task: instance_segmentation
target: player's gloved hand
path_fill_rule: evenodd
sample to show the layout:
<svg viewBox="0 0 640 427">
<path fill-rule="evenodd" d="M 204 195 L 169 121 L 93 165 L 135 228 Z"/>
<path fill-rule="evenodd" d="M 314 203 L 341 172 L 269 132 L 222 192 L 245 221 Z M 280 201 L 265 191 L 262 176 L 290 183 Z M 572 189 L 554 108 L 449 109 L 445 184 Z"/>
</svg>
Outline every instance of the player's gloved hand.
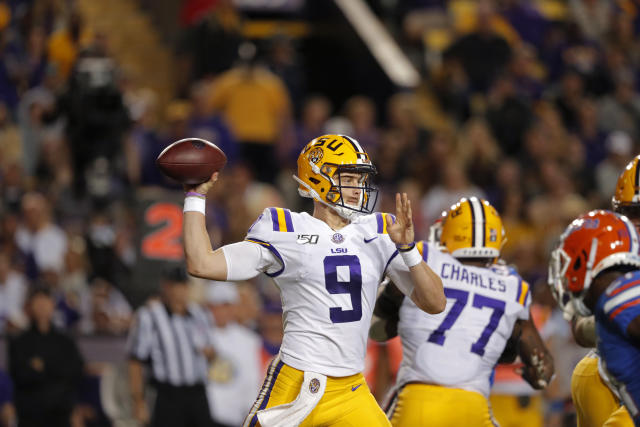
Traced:
<svg viewBox="0 0 640 427">
<path fill-rule="evenodd" d="M 414 228 L 412 218 L 411 204 L 406 193 L 396 193 L 396 219 L 395 224 L 390 216 L 387 216 L 387 229 L 390 239 L 397 245 L 406 245 L 414 243 Z"/>
<path fill-rule="evenodd" d="M 190 192 L 195 192 L 204 195 L 206 195 L 212 187 L 217 180 L 220 172 L 216 172 L 212 175 L 210 180 L 200 184 L 196 185 L 183 185 L 185 193 Z"/>
<path fill-rule="evenodd" d="M 543 389 L 547 387 L 553 378 L 552 368 L 550 364 L 546 363 L 546 359 L 544 354 L 541 350 L 536 349 L 529 363 L 516 369 L 515 372 L 521 376 L 526 381 L 535 389 Z"/>
</svg>

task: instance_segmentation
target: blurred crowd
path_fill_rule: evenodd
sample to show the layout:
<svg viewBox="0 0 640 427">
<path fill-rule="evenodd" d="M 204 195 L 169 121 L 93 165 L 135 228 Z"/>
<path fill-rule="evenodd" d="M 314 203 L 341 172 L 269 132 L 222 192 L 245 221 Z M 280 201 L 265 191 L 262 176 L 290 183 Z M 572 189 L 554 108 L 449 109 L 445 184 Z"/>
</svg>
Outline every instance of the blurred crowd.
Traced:
<svg viewBox="0 0 640 427">
<path fill-rule="evenodd" d="M 619 172 L 638 151 L 640 140 L 640 43 L 640 7 L 632 0 L 536 0 L 466 1 L 411 0 L 370 3 L 424 77 L 418 89 L 399 90 L 381 105 L 364 94 L 353 94 L 341 105 L 333 105 L 329 97 L 308 89 L 299 48 L 302 41 L 280 32 L 264 40 L 249 40 L 242 34 L 244 16 L 230 1 L 184 2 L 181 36 L 174 53 L 178 70 L 173 101 L 164 105 L 143 80 L 129 77 L 111 50 L 109 33 L 88 27 L 74 0 L 0 0 L 0 333 L 17 338 L 32 332 L 40 317 L 75 337 L 86 335 L 126 336 L 135 313 L 127 291 L 137 261 L 135 204 L 140 191 L 152 187 L 179 194 L 181 188 L 161 175 L 154 160 L 170 142 L 189 136 L 212 140 L 228 155 L 229 163 L 208 200 L 208 224 L 214 247 L 243 239 L 248 227 L 267 205 L 308 210 L 291 177 L 299 149 L 313 138 L 329 132 L 354 136 L 369 153 L 377 169 L 381 211 L 394 211 L 393 193 L 403 190 L 413 200 L 417 237 L 426 238 L 431 224 L 462 195 L 485 197 L 502 215 L 508 239 L 502 254 L 534 286 L 534 315 L 557 360 L 557 379 L 536 411 L 558 426 L 571 414 L 569 384 L 571 368 L 581 356 L 545 285 L 549 248 L 570 219 L 594 207 L 608 208 Z M 211 309 L 219 329 L 229 321 L 250 331 L 263 360 L 277 353 L 282 333 L 278 293 L 266 278 L 243 284 L 230 296 L 211 296 L 206 283 L 194 283 L 192 299 Z M 103 406 L 95 402 L 96 380 L 105 376 L 105 368 L 85 360 L 85 377 L 71 370 L 68 380 L 82 389 L 73 413 L 75 425 L 110 425 Z M 371 346 L 367 374 L 377 398 L 382 401 L 398 363 L 397 347 Z M 25 377 L 1 375 L 0 380 L 0 417 L 8 426 L 15 417 L 11 401 L 24 399 Z M 229 373 L 219 364 L 211 373 L 213 379 Z M 222 302 L 232 308 L 225 313 L 213 307 Z M 513 393 L 534 396 L 533 390 Z M 37 359 L 31 369 L 40 372 Z"/>
</svg>

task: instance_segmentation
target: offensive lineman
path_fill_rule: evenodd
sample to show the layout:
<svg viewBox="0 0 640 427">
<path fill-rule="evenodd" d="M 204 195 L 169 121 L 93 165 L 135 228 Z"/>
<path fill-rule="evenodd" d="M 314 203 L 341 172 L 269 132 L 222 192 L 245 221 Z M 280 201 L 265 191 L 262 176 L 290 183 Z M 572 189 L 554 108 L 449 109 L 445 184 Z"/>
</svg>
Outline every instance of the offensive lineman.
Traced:
<svg viewBox="0 0 640 427">
<path fill-rule="evenodd" d="M 474 197 L 462 199 L 443 215 L 439 242 L 449 253 L 443 253 L 434 245 L 422 241 L 422 254 L 428 265 L 442 277 L 448 302 L 446 312 L 436 316 L 424 316 L 411 301 L 401 297 L 398 331 L 403 343 L 403 359 L 397 378 L 398 391 L 387 412 L 393 426 L 448 426 L 459 425 L 494 426 L 488 402 L 493 370 L 498 361 L 513 361 L 519 344 L 519 352 L 525 363 L 522 375 L 534 388 L 545 388 L 554 372 L 552 359 L 529 317 L 530 294 L 528 285 L 510 267 L 495 264 L 504 240 L 504 232 L 500 216 L 488 202 Z M 386 288 L 376 304 L 375 315 L 384 318 L 395 311 Z M 384 338 L 393 327 L 376 318 L 370 333 L 374 339 Z"/>
<path fill-rule="evenodd" d="M 441 313 L 446 303 L 441 280 L 423 261 L 415 246 L 411 206 L 406 194 L 396 196 L 396 218 L 388 214 L 370 214 L 375 204 L 370 178 L 376 172 L 367 154 L 353 138 L 341 135 L 325 135 L 309 142 L 298 157 L 298 173 L 299 193 L 314 200 L 313 216 L 280 208 L 267 208 L 250 228 L 245 241 L 212 250 L 205 225 L 204 196 L 217 179 L 217 173 L 207 182 L 185 190 L 184 241 L 188 269 L 192 275 L 215 280 L 246 280 L 263 272 L 272 277 L 280 290 L 283 304 L 284 337 L 280 353 L 270 365 L 263 387 L 245 422 L 245 426 L 287 426 L 291 425 L 378 426 L 388 425 L 388 421 L 371 394 L 361 373 L 364 367 L 365 345 L 378 285 L 387 274 L 417 306 L 429 313 Z"/>
</svg>

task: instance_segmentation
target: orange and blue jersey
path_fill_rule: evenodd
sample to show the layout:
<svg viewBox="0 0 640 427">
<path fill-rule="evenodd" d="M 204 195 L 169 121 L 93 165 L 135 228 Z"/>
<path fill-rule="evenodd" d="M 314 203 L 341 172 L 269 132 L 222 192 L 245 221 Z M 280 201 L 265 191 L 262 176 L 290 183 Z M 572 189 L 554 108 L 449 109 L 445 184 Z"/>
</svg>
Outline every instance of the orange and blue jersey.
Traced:
<svg viewBox="0 0 640 427">
<path fill-rule="evenodd" d="M 595 312 L 598 338 L 598 349 L 609 373 L 613 377 L 617 391 L 635 422 L 636 426 L 640 426 L 640 345 L 634 342 L 627 332 L 628 326 L 636 317 L 640 316 L 640 270 L 627 274 L 613 282 L 598 299 Z"/>
</svg>

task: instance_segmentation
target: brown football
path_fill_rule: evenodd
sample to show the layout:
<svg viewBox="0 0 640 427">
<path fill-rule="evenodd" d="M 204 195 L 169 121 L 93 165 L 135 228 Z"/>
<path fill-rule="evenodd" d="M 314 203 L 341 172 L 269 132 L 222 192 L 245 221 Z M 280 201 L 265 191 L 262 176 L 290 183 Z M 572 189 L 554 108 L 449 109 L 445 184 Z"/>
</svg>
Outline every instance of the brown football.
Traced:
<svg viewBox="0 0 640 427">
<path fill-rule="evenodd" d="M 156 163 L 163 173 L 169 177 L 174 179 L 181 183 L 192 185 L 199 184 L 209 180 L 213 173 L 221 170 L 227 162 L 227 158 L 223 151 L 214 144 L 206 140 L 198 138 L 186 138 L 175 142 L 166 147 L 158 156 Z"/>
</svg>

